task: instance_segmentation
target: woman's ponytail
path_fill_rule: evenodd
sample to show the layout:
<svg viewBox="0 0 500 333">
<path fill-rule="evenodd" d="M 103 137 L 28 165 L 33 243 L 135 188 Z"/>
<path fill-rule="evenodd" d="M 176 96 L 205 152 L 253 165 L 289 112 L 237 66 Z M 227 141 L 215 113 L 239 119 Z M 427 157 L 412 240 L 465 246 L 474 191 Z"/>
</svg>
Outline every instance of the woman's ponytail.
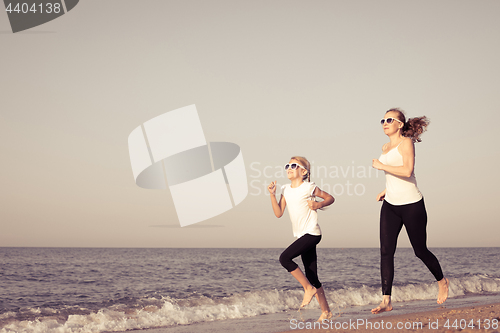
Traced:
<svg viewBox="0 0 500 333">
<path fill-rule="evenodd" d="M 413 142 L 421 142 L 420 135 L 426 131 L 426 127 L 428 126 L 430 122 L 426 116 L 418 117 L 408 119 L 404 126 L 402 130 L 402 134 L 403 136 L 411 138 Z"/>
<path fill-rule="evenodd" d="M 398 108 L 392 108 L 385 113 L 391 112 L 395 112 L 398 114 L 397 117 L 400 121 L 404 123 L 404 125 L 401 131 L 402 136 L 410 138 L 414 142 L 421 142 L 420 136 L 426 131 L 427 127 L 430 123 L 430 120 L 426 116 L 410 118 L 406 122 L 404 111 Z"/>
</svg>

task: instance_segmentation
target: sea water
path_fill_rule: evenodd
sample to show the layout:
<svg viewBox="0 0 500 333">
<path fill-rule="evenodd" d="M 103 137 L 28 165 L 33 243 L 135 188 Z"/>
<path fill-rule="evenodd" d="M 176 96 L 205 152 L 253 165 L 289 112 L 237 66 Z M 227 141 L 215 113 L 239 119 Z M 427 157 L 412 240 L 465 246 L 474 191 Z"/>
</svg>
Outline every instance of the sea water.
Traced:
<svg viewBox="0 0 500 333">
<path fill-rule="evenodd" d="M 230 325 L 249 326 L 250 333 L 257 320 L 262 324 L 270 321 L 268 332 L 273 332 L 273 322 L 276 318 L 301 317 L 297 310 L 303 296 L 303 289 L 280 264 L 278 259 L 282 249 L 172 249 L 24 248 L 0 248 L 0 332 L 120 332 L 128 330 L 161 328 L 166 332 L 186 332 L 209 331 L 238 331 Z M 375 248 L 354 249 L 318 248 L 319 276 L 333 311 L 337 313 L 351 314 L 379 303 L 381 299 L 379 261 L 379 250 Z M 445 274 L 451 281 L 450 301 L 464 297 L 496 297 L 500 292 L 500 248 L 436 248 L 431 250 L 439 259 Z M 395 279 L 393 287 L 393 302 L 400 304 L 429 300 L 435 302 L 437 286 L 432 275 L 409 248 L 398 248 L 395 260 Z M 319 307 L 315 299 L 304 311 Z M 320 313 L 318 308 L 314 314 L 317 318 Z"/>
</svg>

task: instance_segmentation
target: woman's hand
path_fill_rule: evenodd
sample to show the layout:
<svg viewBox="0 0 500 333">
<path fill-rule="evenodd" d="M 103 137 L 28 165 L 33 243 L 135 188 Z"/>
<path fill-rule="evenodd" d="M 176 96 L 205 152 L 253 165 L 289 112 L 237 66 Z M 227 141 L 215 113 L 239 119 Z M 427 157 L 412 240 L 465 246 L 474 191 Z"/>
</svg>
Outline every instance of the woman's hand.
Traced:
<svg viewBox="0 0 500 333">
<path fill-rule="evenodd" d="M 276 192 L 276 181 L 272 182 L 271 183 L 268 187 L 268 191 L 269 189 L 270 194 L 274 195 Z"/>
<path fill-rule="evenodd" d="M 372 162 L 372 167 L 378 170 L 383 170 L 383 167 L 386 166 L 377 159 L 373 159 Z"/>
<path fill-rule="evenodd" d="M 386 194 L 386 190 L 385 190 L 381 192 L 377 195 L 377 196 L 376 200 L 379 201 L 383 201 L 385 197 Z"/>
</svg>

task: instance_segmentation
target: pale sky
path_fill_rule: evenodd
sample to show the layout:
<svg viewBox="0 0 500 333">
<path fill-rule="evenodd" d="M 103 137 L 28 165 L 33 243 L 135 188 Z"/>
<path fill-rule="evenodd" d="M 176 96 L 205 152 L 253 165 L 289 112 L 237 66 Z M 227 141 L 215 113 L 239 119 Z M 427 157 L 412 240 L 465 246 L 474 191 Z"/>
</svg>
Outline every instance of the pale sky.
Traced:
<svg viewBox="0 0 500 333">
<path fill-rule="evenodd" d="M 313 164 L 312 180 L 336 197 L 336 203 L 318 215 L 323 237 L 319 247 L 378 247 L 379 202 L 375 201 L 376 194 L 385 188 L 384 174 L 371 168 L 371 159 L 378 158 L 386 138 L 378 121 L 389 107 L 402 107 L 409 117 L 426 115 L 432 121 L 421 143 L 416 144 L 416 177 L 428 210 L 428 247 L 500 246 L 498 205 L 500 182 L 498 171 L 500 153 L 496 145 L 500 112 L 500 1 L 176 1 L 84 0 L 64 16 L 24 32 L 12 34 L 6 13 L 0 13 L 0 152 L 1 156 L 0 191 L 0 246 L 125 247 L 285 247 L 294 240 L 288 212 L 280 219 L 274 218 L 266 187 L 269 182 L 288 183 L 280 168 L 294 155 L 306 156 Z M 207 141 L 228 141 L 241 146 L 249 183 L 248 197 L 232 210 L 191 227 L 181 229 L 169 190 L 145 190 L 134 183 L 126 139 L 133 129 L 155 116 L 196 103 Z M 402 230 L 399 246 L 410 246 Z"/>
</svg>

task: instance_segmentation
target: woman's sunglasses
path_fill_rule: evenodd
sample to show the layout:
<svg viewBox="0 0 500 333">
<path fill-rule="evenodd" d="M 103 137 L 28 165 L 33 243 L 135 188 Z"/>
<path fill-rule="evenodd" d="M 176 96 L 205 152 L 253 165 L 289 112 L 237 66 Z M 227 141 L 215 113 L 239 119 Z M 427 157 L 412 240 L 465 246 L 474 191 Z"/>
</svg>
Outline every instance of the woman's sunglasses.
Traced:
<svg viewBox="0 0 500 333">
<path fill-rule="evenodd" d="M 380 122 L 383 126 L 386 122 L 387 124 L 391 124 L 395 121 L 397 121 L 401 123 L 403 122 L 395 118 L 389 117 L 390 118 L 381 119 Z"/>
<path fill-rule="evenodd" d="M 304 169 L 307 169 L 301 165 L 297 163 L 292 163 L 290 164 L 286 164 L 284 168 L 286 169 L 284 170 L 288 170 L 289 168 L 293 170 L 298 169 L 296 168 L 300 167 Z"/>
</svg>

